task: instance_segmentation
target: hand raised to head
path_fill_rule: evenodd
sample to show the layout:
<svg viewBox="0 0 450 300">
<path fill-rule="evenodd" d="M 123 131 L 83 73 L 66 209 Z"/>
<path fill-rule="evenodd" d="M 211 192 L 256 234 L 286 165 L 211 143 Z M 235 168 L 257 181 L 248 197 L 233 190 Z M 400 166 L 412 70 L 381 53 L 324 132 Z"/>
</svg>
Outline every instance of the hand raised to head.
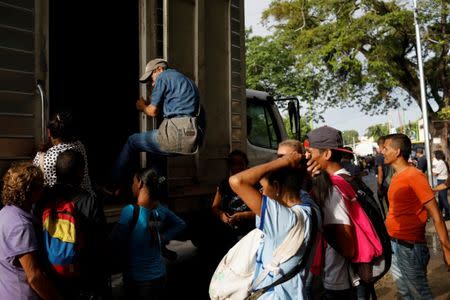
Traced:
<svg viewBox="0 0 450 300">
<path fill-rule="evenodd" d="M 279 159 L 285 159 L 287 162 L 287 166 L 294 168 L 295 168 L 299 167 L 301 159 L 302 159 L 303 155 L 297 152 L 298 151 L 294 151 L 290 153 L 285 155 L 281 158 Z"/>
</svg>

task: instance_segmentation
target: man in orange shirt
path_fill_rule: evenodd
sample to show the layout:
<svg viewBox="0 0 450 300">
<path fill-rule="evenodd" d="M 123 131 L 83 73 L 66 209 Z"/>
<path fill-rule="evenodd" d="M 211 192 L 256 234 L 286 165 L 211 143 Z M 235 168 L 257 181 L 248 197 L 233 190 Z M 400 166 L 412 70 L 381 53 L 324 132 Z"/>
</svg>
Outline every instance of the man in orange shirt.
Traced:
<svg viewBox="0 0 450 300">
<path fill-rule="evenodd" d="M 391 134 L 386 137 L 383 152 L 385 163 L 392 166 L 395 171 L 388 189 L 389 209 L 386 221 L 386 226 L 391 239 L 392 250 L 393 254 L 392 259 L 391 272 L 396 283 L 398 291 L 404 299 L 433 299 L 427 279 L 427 266 L 430 257 L 425 237 L 425 227 L 428 215 L 432 218 L 443 250 L 444 261 L 450 271 L 450 246 L 447 229 L 437 206 L 433 193 L 424 174 L 416 168 L 408 164 L 408 159 L 411 152 L 411 141 L 405 134 Z"/>
</svg>

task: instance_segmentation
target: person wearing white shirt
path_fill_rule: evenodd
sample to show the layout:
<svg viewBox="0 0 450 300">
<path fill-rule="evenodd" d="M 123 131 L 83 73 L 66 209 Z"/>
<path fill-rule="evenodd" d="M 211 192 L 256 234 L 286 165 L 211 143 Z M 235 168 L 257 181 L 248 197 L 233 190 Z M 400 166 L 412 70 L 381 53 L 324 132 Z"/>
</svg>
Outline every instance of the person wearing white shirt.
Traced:
<svg viewBox="0 0 450 300">
<path fill-rule="evenodd" d="M 445 156 L 442 150 L 438 150 L 434 152 L 434 155 L 432 173 L 436 177 L 438 185 L 442 184 L 446 182 L 448 177 L 449 169 L 448 165 L 445 160 Z M 438 192 L 438 204 L 440 211 L 444 213 L 444 220 L 450 220 L 449 205 L 448 200 L 447 189 Z"/>
</svg>

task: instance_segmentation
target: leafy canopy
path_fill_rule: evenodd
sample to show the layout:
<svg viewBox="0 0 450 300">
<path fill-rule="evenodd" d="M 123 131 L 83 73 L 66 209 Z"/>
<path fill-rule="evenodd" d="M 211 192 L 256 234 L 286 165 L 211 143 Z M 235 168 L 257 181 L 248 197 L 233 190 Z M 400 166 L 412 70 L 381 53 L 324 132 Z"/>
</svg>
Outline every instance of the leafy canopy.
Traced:
<svg viewBox="0 0 450 300">
<path fill-rule="evenodd" d="M 273 21 L 274 35 L 269 37 L 247 37 L 247 76 L 249 86 L 280 94 L 299 95 L 304 102 L 314 98 L 314 108 L 317 110 L 326 106 L 351 106 L 356 104 L 369 113 L 384 113 L 390 108 L 398 108 L 401 97 L 408 102 L 415 100 L 420 104 L 420 90 L 416 54 L 416 45 L 412 7 L 410 1 L 344 0 L 273 0 L 262 16 L 265 21 Z M 450 81 L 449 51 L 450 33 L 449 1 L 421 0 L 420 17 L 422 28 L 424 67 L 427 89 L 427 99 L 433 99 L 440 110 L 448 104 Z M 429 112 L 433 111 L 429 105 Z"/>
</svg>

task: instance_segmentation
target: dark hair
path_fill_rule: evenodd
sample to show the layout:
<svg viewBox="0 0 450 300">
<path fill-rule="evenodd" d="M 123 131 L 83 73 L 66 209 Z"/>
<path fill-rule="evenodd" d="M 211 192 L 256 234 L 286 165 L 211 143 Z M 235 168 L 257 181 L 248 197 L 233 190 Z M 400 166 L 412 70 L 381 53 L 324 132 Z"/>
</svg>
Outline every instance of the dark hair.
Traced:
<svg viewBox="0 0 450 300">
<path fill-rule="evenodd" d="M 64 185 L 71 185 L 76 186 L 80 185 L 83 177 L 85 165 L 84 159 L 82 154 L 78 151 L 70 149 L 59 154 L 57 158 L 55 167 L 56 171 L 57 183 Z"/>
<path fill-rule="evenodd" d="M 395 147 L 400 150 L 401 155 L 407 162 L 411 153 L 411 140 L 404 134 L 390 134 L 386 136 L 385 135 L 385 140 L 391 140 Z"/>
<path fill-rule="evenodd" d="M 387 136 L 382 136 L 378 138 L 377 143 L 379 145 L 384 143 L 387 138 Z"/>
<path fill-rule="evenodd" d="M 343 152 L 342 154 L 342 158 L 352 160 L 354 156 L 353 155 L 352 153 L 347 152 Z M 348 150 L 353 152 L 353 149 L 350 147 L 344 147 L 344 149 Z"/>
<path fill-rule="evenodd" d="M 244 162 L 248 167 L 249 162 L 248 158 L 245 152 L 244 152 L 240 150 L 236 149 L 229 153 L 227 159 L 227 164 L 228 168 L 230 168 L 233 162 L 233 157 L 241 157 L 244 161 Z"/>
<path fill-rule="evenodd" d="M 28 162 L 17 162 L 12 164 L 6 173 L 3 178 L 2 201 L 4 205 L 14 205 L 18 207 L 22 207 L 26 201 L 31 199 L 32 193 L 38 188 L 42 188 L 44 182 L 42 170 Z"/>
<path fill-rule="evenodd" d="M 317 204 L 321 207 L 325 203 L 326 199 L 330 196 L 332 189 L 333 185 L 328 173 L 324 171 L 322 171 L 317 175 L 312 178 L 312 195 Z"/>
<path fill-rule="evenodd" d="M 287 191 L 291 193 L 299 193 L 300 190 L 306 188 L 304 187 L 310 186 L 311 178 L 307 171 L 305 166 L 302 166 L 298 168 L 283 168 L 270 173 L 265 176 L 271 186 L 276 181 Z"/>
<path fill-rule="evenodd" d="M 72 114 L 67 111 L 63 111 L 55 114 L 51 121 L 49 121 L 47 127 L 50 131 L 52 137 L 61 139 L 64 142 L 72 142 L 76 140 L 76 130 Z"/>
<path fill-rule="evenodd" d="M 159 175 L 156 169 L 152 168 L 144 168 L 135 173 L 135 175 L 147 188 L 149 192 L 153 197 L 158 196 L 161 194 L 161 186 L 165 179 L 164 177 L 160 176 Z"/>
<path fill-rule="evenodd" d="M 416 153 L 424 154 L 422 153 L 424 153 L 423 148 L 420 147 L 416 149 Z"/>
<path fill-rule="evenodd" d="M 434 154 L 437 160 L 445 160 L 445 155 L 443 151 L 441 150 L 438 150 L 434 151 Z"/>
</svg>

